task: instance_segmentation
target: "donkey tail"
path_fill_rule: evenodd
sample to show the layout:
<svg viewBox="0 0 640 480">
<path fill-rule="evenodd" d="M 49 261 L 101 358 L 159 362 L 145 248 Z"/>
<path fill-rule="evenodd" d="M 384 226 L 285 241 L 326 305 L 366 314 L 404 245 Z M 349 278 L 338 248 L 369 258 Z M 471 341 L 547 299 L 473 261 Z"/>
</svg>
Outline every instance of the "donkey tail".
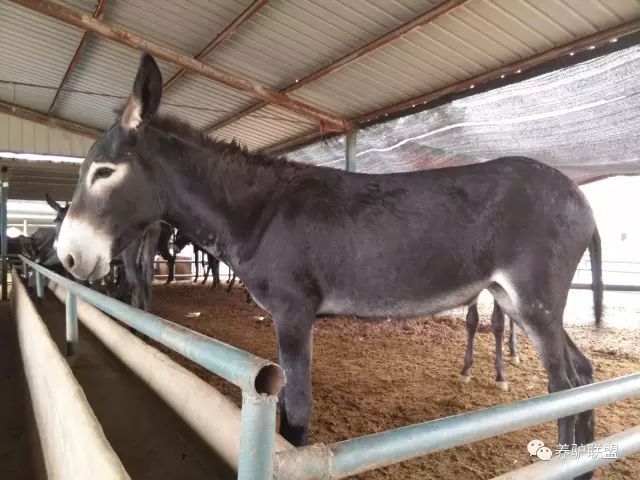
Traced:
<svg viewBox="0 0 640 480">
<path fill-rule="evenodd" d="M 596 227 L 591 242 L 588 248 L 590 257 L 592 276 L 592 287 L 594 306 L 594 311 L 596 326 L 600 326 L 602 321 L 603 305 L 603 291 L 602 268 L 602 262 L 601 241 L 599 233 Z"/>
</svg>

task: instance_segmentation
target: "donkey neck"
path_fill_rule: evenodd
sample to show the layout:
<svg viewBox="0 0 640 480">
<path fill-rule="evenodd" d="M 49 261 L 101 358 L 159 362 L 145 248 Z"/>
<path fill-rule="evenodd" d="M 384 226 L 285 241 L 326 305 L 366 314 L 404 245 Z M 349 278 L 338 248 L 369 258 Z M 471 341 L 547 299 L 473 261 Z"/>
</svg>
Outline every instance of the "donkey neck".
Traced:
<svg viewBox="0 0 640 480">
<path fill-rule="evenodd" d="M 178 155 L 172 155 L 174 148 L 160 150 L 168 153 L 161 155 L 163 178 L 160 182 L 164 188 L 164 220 L 173 225 L 208 252 L 237 268 L 258 240 L 261 221 L 268 210 L 268 204 L 277 189 L 281 170 L 286 167 L 285 161 L 274 165 L 265 165 L 245 150 L 233 145 L 213 142 L 209 145 L 195 145 L 191 142 L 182 142 L 181 149 Z"/>
</svg>

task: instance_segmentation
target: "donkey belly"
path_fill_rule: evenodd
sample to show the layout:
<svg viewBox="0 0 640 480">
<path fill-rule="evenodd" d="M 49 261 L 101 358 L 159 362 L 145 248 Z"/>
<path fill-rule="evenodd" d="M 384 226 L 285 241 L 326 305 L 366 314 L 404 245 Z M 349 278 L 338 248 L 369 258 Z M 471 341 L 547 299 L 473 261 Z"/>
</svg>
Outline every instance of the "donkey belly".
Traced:
<svg viewBox="0 0 640 480">
<path fill-rule="evenodd" d="M 409 317 L 433 314 L 452 308 L 472 303 L 482 290 L 489 286 L 489 281 L 469 283 L 447 291 L 425 292 L 421 295 L 408 295 L 404 292 L 398 291 L 390 284 L 387 290 L 379 292 L 363 292 L 342 290 L 342 291 L 335 290 L 324 296 L 317 313 L 333 315 L 353 315 L 365 317 Z"/>
</svg>

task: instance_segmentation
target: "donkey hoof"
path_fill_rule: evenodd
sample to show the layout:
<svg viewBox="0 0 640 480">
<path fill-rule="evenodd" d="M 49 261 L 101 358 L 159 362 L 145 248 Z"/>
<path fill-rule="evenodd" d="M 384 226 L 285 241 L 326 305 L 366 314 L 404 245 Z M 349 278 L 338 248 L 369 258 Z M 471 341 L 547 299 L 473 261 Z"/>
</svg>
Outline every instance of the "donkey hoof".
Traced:
<svg viewBox="0 0 640 480">
<path fill-rule="evenodd" d="M 470 383 L 472 376 L 469 374 L 466 375 L 462 374 L 459 377 L 459 381 L 464 384 L 466 384 Z"/>
<path fill-rule="evenodd" d="M 509 357 L 510 358 L 510 362 L 515 365 L 519 365 L 520 363 L 520 359 L 518 355 L 514 355 Z"/>
<path fill-rule="evenodd" d="M 496 381 L 495 384 L 498 389 L 505 392 L 509 390 L 508 382 L 506 381 Z"/>
</svg>

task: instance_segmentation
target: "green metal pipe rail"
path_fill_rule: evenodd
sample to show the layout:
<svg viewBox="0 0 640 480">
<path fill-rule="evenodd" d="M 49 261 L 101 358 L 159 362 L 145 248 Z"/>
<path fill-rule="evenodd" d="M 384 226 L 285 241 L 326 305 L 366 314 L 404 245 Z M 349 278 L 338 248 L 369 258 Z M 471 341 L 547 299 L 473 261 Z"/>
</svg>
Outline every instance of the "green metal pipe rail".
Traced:
<svg viewBox="0 0 640 480">
<path fill-rule="evenodd" d="M 37 297 L 42 298 L 44 294 L 43 276 L 67 288 L 66 316 L 68 352 L 72 353 L 77 348 L 77 296 L 108 314 L 237 386 L 242 389 L 241 432 L 238 478 L 244 480 L 266 480 L 271 478 L 276 429 L 275 423 L 276 417 L 277 394 L 284 385 L 284 372 L 279 366 L 271 362 L 148 313 L 137 309 L 59 275 L 20 255 L 26 272 L 29 267 L 35 271 Z"/>
<path fill-rule="evenodd" d="M 25 266 L 35 269 L 38 297 L 43 295 L 42 275 L 67 287 L 67 339 L 71 353 L 77 340 L 76 296 L 80 297 L 130 326 L 240 387 L 243 392 L 241 427 L 241 447 L 238 479 L 321 480 L 342 478 L 410 459 L 550 421 L 640 395 L 640 373 L 621 377 L 551 394 L 352 439 L 328 445 L 318 444 L 274 453 L 276 406 L 276 395 L 284 383 L 284 375 L 279 366 L 240 350 L 108 297 L 52 272 L 21 256 Z M 549 462 L 541 462 L 503 475 L 500 479 L 569 478 L 609 463 L 613 460 L 602 455 L 586 459 L 556 458 Z M 640 426 L 617 434 L 604 440 L 618 442 L 618 457 L 622 457 L 640 451 Z"/>
</svg>

